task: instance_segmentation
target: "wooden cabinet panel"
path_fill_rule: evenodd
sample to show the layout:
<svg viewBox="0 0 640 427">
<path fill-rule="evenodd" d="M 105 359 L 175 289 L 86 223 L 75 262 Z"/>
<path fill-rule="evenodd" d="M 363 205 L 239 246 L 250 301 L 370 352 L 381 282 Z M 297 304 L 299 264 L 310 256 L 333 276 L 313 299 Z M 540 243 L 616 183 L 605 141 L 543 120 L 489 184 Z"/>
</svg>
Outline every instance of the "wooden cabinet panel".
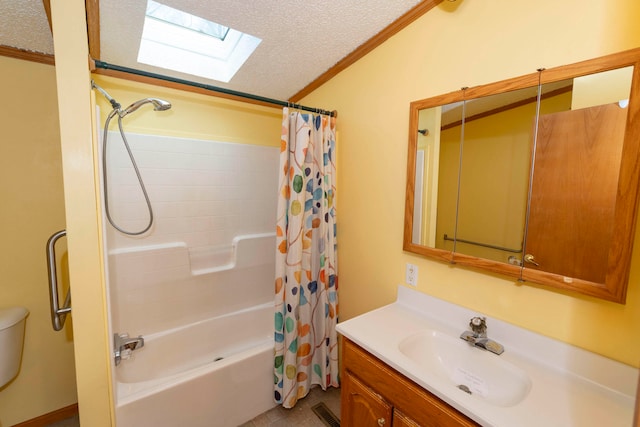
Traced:
<svg viewBox="0 0 640 427">
<path fill-rule="evenodd" d="M 400 411 L 395 410 L 393 416 L 393 427 L 422 427 L 417 422 L 410 418 Z"/>
<path fill-rule="evenodd" d="M 355 381 L 361 383 L 362 387 L 369 390 L 393 410 L 394 418 L 391 422 L 384 425 L 432 427 L 467 427 L 479 425 L 418 385 L 379 360 L 349 340 L 343 338 L 342 375 L 343 381 L 342 412 L 341 423 L 342 427 L 359 427 L 378 424 L 368 424 L 353 415 L 355 411 L 349 398 L 351 394 L 348 389 L 353 389 Z"/>
<path fill-rule="evenodd" d="M 341 404 L 341 425 L 353 426 L 372 427 L 378 426 L 382 427 L 391 426 L 393 408 L 379 395 L 347 372 L 342 379 Z"/>
</svg>

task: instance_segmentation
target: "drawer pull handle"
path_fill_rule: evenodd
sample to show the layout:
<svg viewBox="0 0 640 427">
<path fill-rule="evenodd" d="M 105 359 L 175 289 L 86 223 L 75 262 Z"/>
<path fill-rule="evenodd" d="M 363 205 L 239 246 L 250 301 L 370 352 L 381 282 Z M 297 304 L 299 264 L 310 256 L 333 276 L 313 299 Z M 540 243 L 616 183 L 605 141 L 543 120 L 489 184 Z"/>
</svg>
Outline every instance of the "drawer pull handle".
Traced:
<svg viewBox="0 0 640 427">
<path fill-rule="evenodd" d="M 379 426 L 381 427 L 385 425 L 386 421 L 384 418 L 379 418 L 377 421 Z"/>
</svg>

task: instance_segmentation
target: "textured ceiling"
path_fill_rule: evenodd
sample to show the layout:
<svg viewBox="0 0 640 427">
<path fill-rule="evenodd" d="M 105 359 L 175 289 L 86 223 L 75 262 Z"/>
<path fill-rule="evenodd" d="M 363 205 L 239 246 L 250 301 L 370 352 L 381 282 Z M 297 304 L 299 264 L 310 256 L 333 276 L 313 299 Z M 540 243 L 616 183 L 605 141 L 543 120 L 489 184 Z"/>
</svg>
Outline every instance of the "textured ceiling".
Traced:
<svg viewBox="0 0 640 427">
<path fill-rule="evenodd" d="M 53 54 L 53 42 L 44 7 L 41 0 L 0 0 L 0 45 L 15 47 L 37 52 L 49 54 Z"/>
<path fill-rule="evenodd" d="M 95 58 L 111 64 L 143 70 L 277 99 L 288 99 L 417 4 L 420 0 L 330 0 L 323 1 L 283 0 L 276 2 L 269 0 L 240 1 L 236 0 L 163 0 L 164 4 L 261 38 L 262 43 L 228 84 L 137 63 L 138 47 L 145 15 L 146 0 L 100 0 L 101 58 Z M 46 53 L 53 53 L 53 44 L 41 0 L 0 0 L 0 44 Z"/>
</svg>

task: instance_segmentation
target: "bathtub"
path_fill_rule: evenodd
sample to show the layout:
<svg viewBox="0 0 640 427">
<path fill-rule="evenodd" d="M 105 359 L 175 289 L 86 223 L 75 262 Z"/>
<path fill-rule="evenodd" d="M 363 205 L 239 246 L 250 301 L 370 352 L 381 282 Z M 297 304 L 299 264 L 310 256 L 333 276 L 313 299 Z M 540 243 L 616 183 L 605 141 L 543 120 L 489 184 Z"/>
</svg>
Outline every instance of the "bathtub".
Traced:
<svg viewBox="0 0 640 427">
<path fill-rule="evenodd" d="M 116 422 L 118 427 L 148 426 L 161 427 L 188 426 L 192 427 L 237 426 L 274 407 L 273 390 L 273 303 L 266 303 L 231 313 L 196 322 L 185 326 L 144 336 L 145 346 L 133 352 L 131 359 L 121 361 L 115 369 L 117 394 L 116 411 Z"/>
</svg>

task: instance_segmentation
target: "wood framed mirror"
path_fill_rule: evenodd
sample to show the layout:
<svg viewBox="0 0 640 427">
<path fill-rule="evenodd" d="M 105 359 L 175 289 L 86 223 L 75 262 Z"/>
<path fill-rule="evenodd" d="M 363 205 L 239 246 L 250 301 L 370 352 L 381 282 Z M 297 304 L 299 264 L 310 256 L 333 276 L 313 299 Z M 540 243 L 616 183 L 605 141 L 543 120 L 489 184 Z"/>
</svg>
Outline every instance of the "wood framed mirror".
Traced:
<svg viewBox="0 0 640 427">
<path fill-rule="evenodd" d="M 620 303 L 625 302 L 640 189 L 640 48 L 538 72 L 498 82 L 462 90 L 411 103 L 403 249 L 407 251 L 445 262 L 506 275 L 524 281 L 572 291 Z"/>
</svg>

